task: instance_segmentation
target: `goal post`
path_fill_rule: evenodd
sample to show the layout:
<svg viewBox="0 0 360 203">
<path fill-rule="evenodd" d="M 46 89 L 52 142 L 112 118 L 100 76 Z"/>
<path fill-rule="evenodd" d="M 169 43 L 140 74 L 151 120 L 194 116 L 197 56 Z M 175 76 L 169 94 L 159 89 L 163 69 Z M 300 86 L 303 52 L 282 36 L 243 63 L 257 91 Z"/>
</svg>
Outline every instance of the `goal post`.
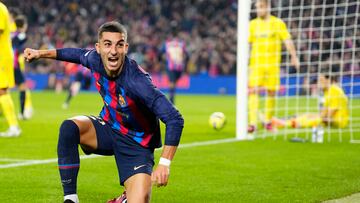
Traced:
<svg viewBox="0 0 360 203">
<path fill-rule="evenodd" d="M 238 10 L 237 27 L 237 65 L 236 78 L 237 76 L 236 85 L 236 138 L 240 140 L 247 140 L 247 121 L 248 117 L 247 108 L 247 92 L 248 84 L 247 86 L 248 68 L 249 48 L 248 39 L 248 35 L 251 6 L 251 0 L 238 0 L 238 5 L 237 12 Z"/>
</svg>

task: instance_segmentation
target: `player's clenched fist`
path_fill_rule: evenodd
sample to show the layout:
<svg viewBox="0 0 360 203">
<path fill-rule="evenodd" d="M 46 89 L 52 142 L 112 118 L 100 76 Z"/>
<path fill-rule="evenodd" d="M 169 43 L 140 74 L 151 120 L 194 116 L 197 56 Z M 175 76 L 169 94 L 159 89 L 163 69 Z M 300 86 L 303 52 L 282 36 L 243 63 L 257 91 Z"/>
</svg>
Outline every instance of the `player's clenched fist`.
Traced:
<svg viewBox="0 0 360 203">
<path fill-rule="evenodd" d="M 32 49 L 28 48 L 27 47 L 24 51 L 24 56 L 27 62 L 31 62 L 32 60 L 40 58 L 40 54 L 39 50 Z"/>
<path fill-rule="evenodd" d="M 169 176 L 170 170 L 168 166 L 161 165 L 159 164 L 155 171 L 154 170 L 151 176 L 151 178 L 152 184 L 158 186 L 158 187 L 162 186 L 166 186 L 167 185 Z"/>
</svg>

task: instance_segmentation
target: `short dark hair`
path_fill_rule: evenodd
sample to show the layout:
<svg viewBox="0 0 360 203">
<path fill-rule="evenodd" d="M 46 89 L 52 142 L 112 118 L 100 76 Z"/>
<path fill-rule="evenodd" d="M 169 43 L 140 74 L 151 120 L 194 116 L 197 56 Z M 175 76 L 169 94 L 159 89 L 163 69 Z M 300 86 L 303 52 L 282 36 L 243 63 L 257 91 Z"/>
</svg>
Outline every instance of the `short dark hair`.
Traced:
<svg viewBox="0 0 360 203">
<path fill-rule="evenodd" d="M 101 25 L 98 30 L 98 38 L 100 39 L 102 37 L 102 33 L 104 32 L 108 32 L 123 33 L 125 36 L 125 41 L 127 41 L 127 31 L 125 27 L 123 25 L 116 21 L 109 21 L 111 22 L 107 22 Z"/>
<path fill-rule="evenodd" d="M 25 16 L 23 15 L 18 15 L 15 19 L 15 23 L 17 28 L 23 28 L 26 23 L 27 25 L 27 20 Z"/>
</svg>

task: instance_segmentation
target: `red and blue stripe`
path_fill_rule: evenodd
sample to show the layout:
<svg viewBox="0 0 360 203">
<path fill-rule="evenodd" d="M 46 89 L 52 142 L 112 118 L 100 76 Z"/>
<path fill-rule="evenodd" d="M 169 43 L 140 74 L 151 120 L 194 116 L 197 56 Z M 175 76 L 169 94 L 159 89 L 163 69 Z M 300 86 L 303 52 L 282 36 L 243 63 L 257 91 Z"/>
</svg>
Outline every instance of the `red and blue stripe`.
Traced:
<svg viewBox="0 0 360 203">
<path fill-rule="evenodd" d="M 80 164 L 78 163 L 76 164 L 64 164 L 58 165 L 59 169 L 66 169 L 79 168 L 80 166 Z"/>
<path fill-rule="evenodd" d="M 100 94 L 102 95 L 104 103 L 105 104 L 100 114 L 104 121 L 108 122 L 112 128 L 119 132 L 123 135 L 132 137 L 136 142 L 145 147 L 147 147 L 153 134 L 144 132 L 151 132 L 151 127 L 146 118 L 137 106 L 134 100 L 127 96 L 123 88 L 116 88 L 116 81 L 112 81 L 102 77 L 99 73 L 95 72 L 94 76 L 96 80 L 96 87 Z M 128 120 L 135 121 L 132 126 L 138 126 L 143 130 L 141 132 L 129 129 L 123 125 L 124 120 L 120 113 L 117 112 L 121 107 L 118 101 L 118 94 L 121 94 L 127 104 L 128 108 L 124 113 L 129 115 L 130 119 Z M 118 89 L 121 92 L 117 92 Z"/>
</svg>

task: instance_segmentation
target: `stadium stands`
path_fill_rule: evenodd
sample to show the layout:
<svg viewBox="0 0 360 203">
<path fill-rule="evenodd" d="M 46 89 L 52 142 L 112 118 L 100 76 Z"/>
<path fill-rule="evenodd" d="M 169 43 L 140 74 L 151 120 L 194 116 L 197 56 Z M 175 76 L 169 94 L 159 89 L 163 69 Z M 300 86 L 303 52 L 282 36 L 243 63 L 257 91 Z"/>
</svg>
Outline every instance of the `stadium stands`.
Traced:
<svg viewBox="0 0 360 203">
<path fill-rule="evenodd" d="M 211 0 L 211 4 L 207 1 L 190 0 L 180 1 L 150 0 L 145 3 L 141 1 L 125 1 L 111 0 L 107 1 L 95 0 L 81 0 L 71 1 L 61 0 L 57 1 L 41 0 L 30 1 L 12 0 L 5 0 L 6 5 L 19 7 L 22 12 L 29 17 L 29 44 L 33 47 L 56 47 L 73 46 L 88 47 L 93 45 L 96 41 L 96 34 L 98 26 L 106 21 L 117 20 L 128 27 L 131 57 L 134 57 L 148 72 L 158 72 L 164 69 L 164 64 L 160 60 L 162 55 L 160 51 L 163 42 L 171 32 L 171 27 L 176 26 L 180 31 L 180 36 L 186 40 L 191 57 L 188 72 L 193 73 L 209 73 L 213 75 L 224 74 L 235 74 L 236 60 L 236 1 Z M 42 66 L 35 65 L 33 71 L 44 71 L 36 69 Z"/>
</svg>

